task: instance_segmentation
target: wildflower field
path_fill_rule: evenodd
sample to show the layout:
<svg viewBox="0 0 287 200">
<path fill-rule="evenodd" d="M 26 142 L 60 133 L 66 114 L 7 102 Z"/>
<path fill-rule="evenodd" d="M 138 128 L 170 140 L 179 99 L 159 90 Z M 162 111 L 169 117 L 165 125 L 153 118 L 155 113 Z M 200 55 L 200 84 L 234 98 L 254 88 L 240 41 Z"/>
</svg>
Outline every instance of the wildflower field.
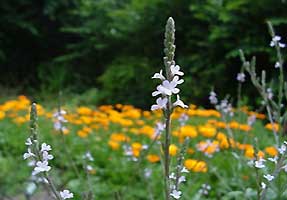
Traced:
<svg viewBox="0 0 287 200">
<path fill-rule="evenodd" d="M 84 200 L 178 200 L 287 200 L 287 83 L 285 58 L 286 38 L 280 36 L 287 21 L 281 8 L 285 1 L 274 3 L 267 0 L 257 4 L 244 0 L 219 1 L 211 0 L 202 4 L 198 1 L 189 2 L 153 0 L 149 1 L 125 1 L 85 0 L 44 4 L 40 22 L 47 25 L 47 36 L 35 24 L 25 23 L 25 17 L 14 21 L 15 14 L 4 13 L 13 30 L 23 29 L 29 32 L 24 38 L 38 39 L 27 46 L 32 49 L 34 44 L 44 51 L 45 57 L 32 50 L 35 55 L 21 63 L 22 49 L 15 57 L 10 48 L 14 36 L 0 30 L 0 38 L 7 37 L 7 48 L 0 49 L 0 64 L 4 63 L 13 68 L 7 75 L 0 74 L 0 88 L 1 92 L 0 105 L 0 200 L 63 200 L 67 199 Z M 159 55 L 158 51 L 148 45 L 146 38 L 158 39 L 158 32 L 162 32 L 162 64 L 141 54 Z M 170 8 L 175 16 L 185 22 L 195 22 L 195 31 L 183 31 L 185 23 L 181 24 L 177 35 L 174 17 L 166 17 L 165 7 Z M 267 6 L 268 14 L 278 9 L 283 15 L 278 18 L 257 14 L 253 19 L 248 10 L 258 8 L 258 12 Z M 253 20 L 266 26 L 266 34 L 253 40 L 259 28 L 252 32 Z M 250 18 L 251 25 L 245 20 L 247 36 L 239 37 L 245 30 L 238 29 L 243 18 L 235 15 L 244 13 Z M 156 30 L 143 24 L 162 22 L 163 16 L 166 24 Z M 235 68 L 223 70 L 224 66 L 217 56 L 222 56 Z M 0 10 L 11 11 L 8 3 L 0 3 Z M 32 0 L 18 4 L 21 11 L 27 5 L 33 5 Z M 41 46 L 43 40 L 52 36 L 58 39 Z M 196 47 L 197 53 L 191 55 L 188 46 Z M 50 51 L 48 45 L 60 47 L 47 56 Z M 177 48 L 181 52 L 189 52 L 184 56 L 176 56 Z M 207 30 L 208 34 L 207 42 L 200 39 Z M 244 41 L 240 48 L 231 46 Z M 183 66 L 189 63 L 196 67 Z M 96 62 L 97 68 L 90 68 Z M 233 37 L 234 33 L 239 33 L 238 37 Z M 218 26 L 223 21 L 225 26 Z M 269 54 L 274 56 L 267 60 Z M 98 84 L 94 89 L 93 82 Z M 31 69 L 26 68 L 31 63 Z M 20 72 L 14 76 L 14 71 Z"/>
<path fill-rule="evenodd" d="M 51 174 L 60 187 L 68 187 L 75 195 L 75 199 L 81 199 L 86 195 L 92 193 L 96 199 L 161 199 L 163 186 L 160 160 L 162 150 L 159 142 L 162 136 L 161 111 L 147 111 L 136 108 L 131 105 L 103 105 L 98 107 L 88 106 L 73 107 L 63 106 L 62 118 L 59 118 L 57 108 L 47 108 L 43 105 L 37 104 L 39 132 L 40 139 L 51 145 L 54 158 L 51 162 Z M 272 141 L 272 127 L 266 120 L 266 115 L 250 111 L 246 106 L 235 111 L 234 120 L 224 123 L 218 110 L 199 108 L 191 104 L 188 109 L 177 108 L 172 115 L 173 123 L 171 144 L 169 148 L 172 165 L 171 172 L 178 173 L 176 167 L 180 157 L 184 155 L 184 159 L 181 161 L 187 172 L 183 172 L 184 178 L 180 188 L 184 192 L 182 198 L 187 199 L 256 199 L 257 178 L 262 172 L 253 167 L 252 160 L 257 159 L 266 159 L 266 165 L 272 169 L 275 163 L 267 159 L 278 156 L 278 151 Z M 9 196 L 19 193 L 34 193 L 33 180 L 28 162 L 23 161 L 23 154 L 26 150 L 25 141 L 29 136 L 29 110 L 31 103 L 26 96 L 18 96 L 20 97 L 3 102 L 0 106 L 1 112 L 1 166 L 1 194 Z M 275 193 L 285 190 L 286 185 L 282 184 L 281 188 L 270 188 Z M 284 183 L 287 178 L 282 176 L 275 181 Z M 181 150 L 186 138 L 189 138 L 185 147 L 186 153 Z M 62 130 L 59 130 L 59 119 L 63 121 Z M 260 182 L 268 182 L 262 175 Z M 232 136 L 228 134 L 227 127 L 233 132 Z M 275 195 L 270 192 L 270 198 Z"/>
</svg>

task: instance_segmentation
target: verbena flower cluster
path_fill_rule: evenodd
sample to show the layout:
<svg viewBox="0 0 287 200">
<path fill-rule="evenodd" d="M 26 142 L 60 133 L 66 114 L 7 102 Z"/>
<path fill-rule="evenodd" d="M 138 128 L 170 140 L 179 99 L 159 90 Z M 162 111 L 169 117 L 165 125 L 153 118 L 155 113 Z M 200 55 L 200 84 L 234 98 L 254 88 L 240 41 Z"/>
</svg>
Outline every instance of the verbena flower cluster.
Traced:
<svg viewBox="0 0 287 200">
<path fill-rule="evenodd" d="M 35 181 L 42 182 L 50 186 L 52 191 L 53 191 L 55 196 L 58 200 L 67 199 L 73 198 L 74 195 L 68 190 L 64 190 L 59 192 L 55 191 L 55 187 L 48 175 L 48 173 L 51 169 L 51 166 L 49 166 L 49 161 L 53 159 L 55 157 L 49 152 L 53 149 L 52 148 L 51 146 L 45 143 L 40 144 L 38 140 L 37 123 L 37 114 L 36 105 L 37 104 L 33 103 L 31 108 L 30 119 L 31 117 L 30 122 L 31 136 L 27 138 L 25 144 L 27 147 L 27 152 L 23 154 L 23 159 L 30 159 L 29 166 L 33 166 L 32 177 L 37 177 Z"/>
</svg>

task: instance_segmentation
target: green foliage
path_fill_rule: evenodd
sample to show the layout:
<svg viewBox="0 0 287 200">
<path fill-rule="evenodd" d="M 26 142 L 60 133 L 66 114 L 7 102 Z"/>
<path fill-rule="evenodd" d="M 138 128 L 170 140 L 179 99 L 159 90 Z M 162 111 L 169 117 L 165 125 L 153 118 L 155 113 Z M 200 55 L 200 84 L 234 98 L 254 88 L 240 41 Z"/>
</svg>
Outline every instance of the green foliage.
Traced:
<svg viewBox="0 0 287 200">
<path fill-rule="evenodd" d="M 212 84 L 216 89 L 220 88 L 222 94 L 228 93 L 235 94 L 235 77 L 241 66 L 238 56 L 238 48 L 244 49 L 247 56 L 254 55 L 258 57 L 260 69 L 268 69 L 267 73 L 274 73 L 269 66 L 273 66 L 275 59 L 272 49 L 268 46 L 270 39 L 265 21 L 270 20 L 274 25 L 278 34 L 283 36 L 287 26 L 286 14 L 285 10 L 286 2 L 278 0 L 264 0 L 260 1 L 238 0 L 169 1 L 161 0 L 111 0 L 49 1 L 42 4 L 34 0 L 13 1 L 1 1 L 0 6 L 0 23 L 3 27 L 0 32 L 0 64 L 4 66 L 1 70 L 2 84 L 16 86 L 21 85 L 25 91 L 27 86 L 36 88 L 36 92 L 40 87 L 47 92 L 59 90 L 59 77 L 65 83 L 62 87 L 69 87 L 75 92 L 81 93 L 88 88 L 96 86 L 104 94 L 103 100 L 111 99 L 115 102 L 121 101 L 124 95 L 113 95 L 116 87 L 126 88 L 126 85 L 133 85 L 134 79 L 143 80 L 145 75 L 155 71 L 153 69 L 163 65 L 162 58 L 164 23 L 169 16 L 173 16 L 176 22 L 176 34 L 177 56 L 176 60 L 182 67 L 186 75 L 184 87 L 184 98 L 196 103 L 206 104 L 207 100 L 206 96 Z M 138 60 L 137 65 L 141 65 L 139 61 L 147 63 L 146 72 L 136 74 L 137 78 L 126 78 L 122 81 L 118 81 L 117 86 L 107 86 L 113 83 L 111 72 L 118 63 L 126 63 L 126 76 L 132 76 L 130 66 L 135 66 L 135 60 Z M 149 90 L 139 92 L 135 87 L 131 87 L 129 92 L 140 96 L 125 96 L 128 102 L 137 103 L 143 93 L 147 94 Z M 152 99 L 149 94 L 139 105 L 148 107 Z M 58 66 L 65 66 L 69 76 L 62 76 Z M 150 88 L 144 80 L 138 84 L 138 88 Z M 247 84 L 245 91 L 247 95 L 254 93 Z M 102 91 L 108 88 L 114 91 Z"/>
<path fill-rule="evenodd" d="M 100 94 L 102 101 L 111 104 L 120 103 L 131 104 L 142 107 L 151 104 L 150 98 L 153 87 L 152 81 L 150 81 L 152 74 L 151 72 L 152 66 L 147 59 L 143 58 L 125 57 L 114 61 L 110 66 L 109 64 L 107 71 L 101 76 L 99 80 L 102 84 L 102 91 L 101 89 Z"/>
</svg>

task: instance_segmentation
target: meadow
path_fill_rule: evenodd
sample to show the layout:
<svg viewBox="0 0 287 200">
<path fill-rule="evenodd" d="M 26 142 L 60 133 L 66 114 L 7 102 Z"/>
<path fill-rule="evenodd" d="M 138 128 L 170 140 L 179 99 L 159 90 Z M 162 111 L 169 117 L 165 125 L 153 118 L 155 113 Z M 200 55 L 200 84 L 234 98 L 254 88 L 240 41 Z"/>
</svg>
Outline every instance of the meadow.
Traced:
<svg viewBox="0 0 287 200">
<path fill-rule="evenodd" d="M 161 199 L 163 186 L 160 160 L 162 150 L 159 144 L 161 135 L 157 135 L 159 131 L 157 127 L 162 117 L 162 111 L 147 111 L 136 108 L 131 105 L 103 105 L 98 107 L 88 106 L 71 107 L 67 104 L 61 108 L 67 112 L 62 116 L 67 120 L 62 131 L 57 130 L 57 116 L 58 108 L 46 108 L 38 103 L 37 108 L 39 119 L 39 138 L 52 146 L 52 153 L 55 158 L 51 162 L 52 169 L 51 174 L 60 188 L 67 187 L 75 194 L 75 199 L 82 199 L 90 193 L 97 199 Z M 178 162 L 185 139 L 190 138 L 185 148 L 183 164 L 189 172 L 186 176 L 186 182 L 180 187 L 184 191 L 182 199 L 256 199 L 257 177 L 256 170 L 247 163 L 258 157 L 265 158 L 277 156 L 278 152 L 272 141 L 272 128 L 264 114 L 254 112 L 245 107 L 235 111 L 234 121 L 226 122 L 222 121 L 221 114 L 217 110 L 200 108 L 191 104 L 188 109 L 177 108 L 172 115 L 175 124 L 172 129 L 172 141 L 169 148 L 173 166 Z M 21 96 L 4 102 L 0 105 L 1 127 L 1 194 L 7 196 L 14 196 L 18 193 L 35 193 L 45 189 L 40 186 L 30 191 L 34 183 L 30 176 L 31 168 L 22 156 L 26 150 L 25 141 L 29 134 L 29 111 L 31 102 L 26 96 Z M 256 123 L 248 125 L 249 116 L 256 116 Z M 233 139 L 227 134 L 226 127 L 230 128 L 233 133 Z M 274 193 L 281 188 L 271 188 Z M 277 181 L 287 181 L 282 177 Z M 270 192 L 270 200 L 274 194 Z M 177 171 L 174 166 L 171 171 Z M 272 168 L 273 162 L 268 163 Z"/>
<path fill-rule="evenodd" d="M 286 46 L 283 39 L 275 32 L 271 21 L 266 21 L 271 38 L 268 48 L 277 53 L 272 76 L 258 65 L 255 57 L 245 53 L 245 49 L 236 49 L 236 55 L 242 64 L 233 81 L 237 84 L 232 90 L 236 97 L 223 93 L 219 87 L 208 86 L 210 90 L 200 91 L 205 93 L 206 107 L 186 101 L 187 97 L 183 90 L 189 89 L 190 77 L 176 62 L 175 22 L 171 16 L 166 22 L 163 43 L 163 61 L 161 69 L 148 77 L 144 78 L 139 89 L 137 84 L 129 84 L 135 80 L 140 80 L 143 75 L 132 70 L 130 81 L 125 80 L 127 70 L 121 70 L 111 67 L 113 73 L 103 76 L 99 79 L 108 80 L 110 88 L 107 92 L 101 91 L 98 95 L 110 99 L 111 104 L 91 103 L 81 103 L 80 99 L 93 102 L 92 98 L 98 90 L 91 90 L 86 97 L 83 93 L 78 100 L 72 96 L 65 97 L 60 80 L 56 83 L 50 79 L 53 90 L 57 87 L 59 94 L 46 101 L 35 101 L 33 97 L 18 95 L 3 98 L 0 103 L 0 199 L 32 200 L 37 199 L 48 199 L 63 200 L 68 199 L 91 200 L 95 199 L 134 200 L 171 200 L 176 199 L 199 200 L 203 199 L 214 200 L 282 200 L 287 199 L 287 142 L 286 138 L 287 128 L 287 111 L 285 107 L 287 100 L 287 83 L 285 79 L 283 50 Z M 154 100 L 149 109 L 139 108 L 135 105 L 121 102 L 117 100 L 126 98 L 142 105 L 146 104 L 151 95 Z M 251 96 L 244 96 L 244 82 L 249 82 L 255 89 Z M 157 83 L 149 97 L 144 96 L 148 92 L 144 86 Z M 130 96 L 121 93 L 125 86 Z M 253 107 L 247 105 L 248 99 L 252 99 Z M 115 73 L 121 82 L 117 85 Z M 129 87 L 136 92 L 136 94 L 131 94 Z M 139 67 L 144 71 L 145 65 Z"/>
</svg>

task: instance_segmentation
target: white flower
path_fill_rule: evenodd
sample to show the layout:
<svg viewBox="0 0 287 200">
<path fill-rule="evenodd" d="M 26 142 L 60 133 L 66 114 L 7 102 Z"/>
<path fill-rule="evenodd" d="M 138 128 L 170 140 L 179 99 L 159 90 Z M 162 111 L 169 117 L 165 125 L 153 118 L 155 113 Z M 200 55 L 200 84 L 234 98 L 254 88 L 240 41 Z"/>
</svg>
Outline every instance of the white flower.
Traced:
<svg viewBox="0 0 287 200">
<path fill-rule="evenodd" d="M 275 163 L 276 165 L 277 163 L 278 157 L 276 156 L 273 158 L 268 158 L 268 160 Z"/>
<path fill-rule="evenodd" d="M 58 131 L 61 130 L 62 126 L 61 122 L 59 121 L 55 121 L 54 124 L 54 129 Z"/>
<path fill-rule="evenodd" d="M 280 63 L 277 61 L 274 66 L 275 68 L 279 68 L 280 67 Z"/>
<path fill-rule="evenodd" d="M 275 177 L 269 174 L 265 175 L 262 176 L 269 181 L 269 182 L 273 180 L 274 178 Z"/>
<path fill-rule="evenodd" d="M 279 42 L 278 44 L 280 48 L 285 48 L 286 46 L 286 44 L 282 43 Z"/>
<path fill-rule="evenodd" d="M 86 159 L 90 161 L 94 161 L 94 159 L 90 152 L 89 151 L 87 152 L 86 153 L 83 157 L 85 159 Z"/>
<path fill-rule="evenodd" d="M 45 161 L 52 160 L 54 158 L 52 154 L 51 156 L 47 151 L 43 151 L 42 156 L 44 161 L 45 159 Z"/>
<path fill-rule="evenodd" d="M 237 76 L 237 81 L 242 82 L 246 81 L 245 80 L 245 74 L 243 73 L 238 73 Z"/>
<path fill-rule="evenodd" d="M 23 158 L 24 160 L 31 157 L 34 157 L 35 155 L 36 154 L 32 153 L 30 148 L 28 148 L 28 152 L 26 153 L 24 153 Z"/>
<path fill-rule="evenodd" d="M 215 104 L 214 105 L 218 103 L 218 98 L 217 100 L 216 94 L 213 90 L 212 92 L 211 90 L 209 98 L 211 104 Z"/>
<path fill-rule="evenodd" d="M 158 79 L 162 80 L 162 81 L 166 79 L 163 75 L 162 72 L 164 71 L 160 70 L 160 73 L 155 73 L 152 78 L 153 79 Z"/>
<path fill-rule="evenodd" d="M 152 105 L 151 110 L 153 111 L 154 110 L 166 108 L 166 107 L 168 100 L 167 98 L 163 98 L 159 97 L 156 101 L 157 104 Z"/>
<path fill-rule="evenodd" d="M 180 71 L 180 66 L 178 65 L 171 65 L 170 68 L 172 75 L 176 75 L 183 76 L 184 74 L 184 73 Z"/>
<path fill-rule="evenodd" d="M 266 184 L 263 182 L 261 182 L 261 188 L 264 189 L 266 188 Z"/>
<path fill-rule="evenodd" d="M 181 197 L 182 192 L 181 191 L 173 190 L 171 194 L 170 194 L 173 198 L 178 199 Z"/>
<path fill-rule="evenodd" d="M 258 159 L 260 160 L 255 161 L 255 167 L 260 169 L 265 167 L 264 162 L 267 160 L 262 159 Z"/>
<path fill-rule="evenodd" d="M 273 93 L 271 88 L 267 88 L 266 94 L 267 92 L 267 98 L 271 100 L 273 97 Z"/>
<path fill-rule="evenodd" d="M 36 164 L 36 168 L 35 166 L 33 173 L 31 174 L 35 175 L 41 172 L 46 172 L 44 171 L 48 172 L 51 168 L 52 167 L 48 166 L 48 161 L 42 161 L 44 162 L 38 161 Z"/>
<path fill-rule="evenodd" d="M 181 183 L 186 181 L 186 180 L 185 176 L 180 176 L 178 180 L 178 183 Z"/>
<path fill-rule="evenodd" d="M 286 45 L 283 43 L 278 42 L 282 39 L 281 38 L 280 36 L 274 36 L 272 39 L 271 43 L 270 41 L 270 46 L 273 47 L 274 47 L 277 43 L 280 48 L 284 48 Z"/>
<path fill-rule="evenodd" d="M 152 170 L 147 168 L 145 168 L 144 171 L 144 175 L 147 179 L 148 178 L 151 176 L 152 172 Z"/>
<path fill-rule="evenodd" d="M 177 94 L 177 98 L 176 102 L 173 103 L 173 106 L 179 106 L 183 108 L 188 108 L 188 106 L 183 103 L 184 102 L 180 100 L 180 96 L 178 95 Z"/>
<path fill-rule="evenodd" d="M 56 117 L 61 116 L 66 115 L 66 111 L 64 110 L 60 110 L 60 112 L 58 111 L 53 114 L 53 117 L 58 118 Z"/>
<path fill-rule="evenodd" d="M 74 197 L 73 193 L 72 193 L 68 190 L 62 190 L 64 191 L 60 191 L 60 194 L 61 198 L 66 199 L 73 198 Z"/>
<path fill-rule="evenodd" d="M 87 165 L 86 168 L 87 171 L 92 171 L 93 169 L 93 167 L 91 165 Z"/>
<path fill-rule="evenodd" d="M 42 143 L 41 148 L 42 153 L 44 151 L 48 151 L 52 150 L 50 145 L 45 144 L 47 143 Z"/>
<path fill-rule="evenodd" d="M 186 120 L 187 122 L 189 118 L 187 114 L 183 113 L 183 115 L 182 113 L 178 120 L 181 126 L 184 126 L 186 122 Z"/>
<path fill-rule="evenodd" d="M 282 166 L 281 170 L 282 168 L 286 173 L 287 171 L 287 165 L 286 165 Z"/>
<path fill-rule="evenodd" d="M 32 145 L 32 141 L 31 138 L 27 138 L 26 143 L 25 141 L 25 145 L 29 146 Z"/>
<path fill-rule="evenodd" d="M 184 167 L 183 167 L 181 171 L 181 173 L 189 173 L 188 169 Z"/>
<path fill-rule="evenodd" d="M 282 155 L 284 154 L 286 150 L 286 147 L 283 143 L 280 148 L 278 148 L 279 153 Z"/>
<path fill-rule="evenodd" d="M 176 179 L 176 177 L 174 173 L 173 172 L 169 175 L 169 179 Z"/>
<path fill-rule="evenodd" d="M 251 126 L 255 123 L 256 119 L 256 115 L 252 115 L 248 117 L 247 122 L 248 125 Z"/>
</svg>

